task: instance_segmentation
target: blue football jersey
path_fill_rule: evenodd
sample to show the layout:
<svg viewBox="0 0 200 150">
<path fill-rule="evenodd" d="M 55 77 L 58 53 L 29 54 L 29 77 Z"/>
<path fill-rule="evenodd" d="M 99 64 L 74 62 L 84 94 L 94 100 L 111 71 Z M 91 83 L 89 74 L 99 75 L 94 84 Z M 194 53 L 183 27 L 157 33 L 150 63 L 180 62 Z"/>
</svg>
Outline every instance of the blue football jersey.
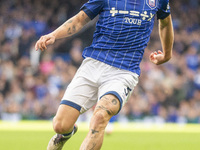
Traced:
<svg viewBox="0 0 200 150">
<path fill-rule="evenodd" d="M 94 32 L 92 44 L 84 49 L 83 53 L 83 57 L 89 57 L 93 58 L 110 65 L 118 68 L 128 70 L 137 74 L 140 75 L 140 63 L 142 59 L 144 51 L 150 38 L 150 35 L 153 29 L 155 15 L 159 19 L 163 19 L 167 17 L 170 13 L 169 0 L 90 0 L 80 8 L 92 19 L 98 15 L 99 15 L 99 19 L 96 25 L 96 31 Z"/>
</svg>

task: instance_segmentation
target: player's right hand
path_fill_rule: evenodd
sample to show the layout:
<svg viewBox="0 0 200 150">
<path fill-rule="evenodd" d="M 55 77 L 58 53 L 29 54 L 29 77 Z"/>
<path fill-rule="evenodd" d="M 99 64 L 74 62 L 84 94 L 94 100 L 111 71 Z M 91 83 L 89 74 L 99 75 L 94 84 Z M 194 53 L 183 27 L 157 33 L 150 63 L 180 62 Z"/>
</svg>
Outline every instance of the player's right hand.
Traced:
<svg viewBox="0 0 200 150">
<path fill-rule="evenodd" d="M 47 46 L 53 44 L 55 41 L 55 36 L 54 36 L 51 34 L 46 34 L 48 35 L 41 36 L 39 40 L 37 41 L 35 45 L 35 49 L 36 51 L 39 50 L 43 51 L 47 49 Z"/>
</svg>

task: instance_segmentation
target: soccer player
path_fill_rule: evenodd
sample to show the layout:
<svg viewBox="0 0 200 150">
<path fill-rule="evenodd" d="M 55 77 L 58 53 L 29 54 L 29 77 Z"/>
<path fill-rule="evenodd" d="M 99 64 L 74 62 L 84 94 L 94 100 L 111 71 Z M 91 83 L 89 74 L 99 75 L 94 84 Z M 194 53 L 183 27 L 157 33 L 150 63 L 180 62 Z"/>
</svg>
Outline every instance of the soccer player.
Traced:
<svg viewBox="0 0 200 150">
<path fill-rule="evenodd" d="M 150 61 L 157 65 L 167 62 L 172 57 L 172 49 L 174 37 L 172 22 L 170 13 L 169 0 L 90 0 L 82 6 L 79 13 L 65 22 L 65 23 L 49 34 L 42 36 L 37 42 L 35 46 L 35 50 L 46 50 L 48 45 L 53 44 L 55 40 L 71 36 L 73 35 L 83 28 L 83 26 L 98 15 L 99 17 L 93 37 L 93 41 L 92 44 L 84 49 L 83 54 L 84 59 L 81 65 L 69 86 L 68 86 L 59 106 L 57 113 L 53 120 L 53 128 L 57 134 L 51 138 L 47 148 L 49 150 L 61 150 L 64 144 L 77 130 L 75 123 L 80 114 L 86 111 L 96 104 L 90 124 L 89 131 L 86 137 L 80 147 L 80 150 L 99 150 L 102 146 L 105 128 L 111 117 L 117 114 L 126 102 L 129 96 L 138 82 L 138 78 L 140 74 L 140 68 L 139 66 L 143 56 L 144 51 L 150 38 L 154 23 L 155 15 L 159 21 L 159 35 L 161 42 L 162 50 L 152 52 L 149 57 Z"/>
</svg>

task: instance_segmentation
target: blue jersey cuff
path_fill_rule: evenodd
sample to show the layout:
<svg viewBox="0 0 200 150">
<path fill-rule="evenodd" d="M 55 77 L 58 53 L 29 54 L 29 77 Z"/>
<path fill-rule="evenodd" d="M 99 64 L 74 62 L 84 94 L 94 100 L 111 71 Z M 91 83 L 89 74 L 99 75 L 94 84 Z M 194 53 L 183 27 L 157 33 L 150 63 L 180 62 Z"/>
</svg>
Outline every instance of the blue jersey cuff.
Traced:
<svg viewBox="0 0 200 150">
<path fill-rule="evenodd" d="M 159 15 L 157 15 L 157 19 L 164 19 L 170 15 L 170 13 L 164 13 L 166 14 Z M 159 14 L 159 12 L 157 13 Z"/>
<path fill-rule="evenodd" d="M 88 16 L 91 20 L 95 18 L 95 16 L 86 6 L 82 6 L 84 7 L 81 7 L 81 11 L 82 9 Z"/>
</svg>

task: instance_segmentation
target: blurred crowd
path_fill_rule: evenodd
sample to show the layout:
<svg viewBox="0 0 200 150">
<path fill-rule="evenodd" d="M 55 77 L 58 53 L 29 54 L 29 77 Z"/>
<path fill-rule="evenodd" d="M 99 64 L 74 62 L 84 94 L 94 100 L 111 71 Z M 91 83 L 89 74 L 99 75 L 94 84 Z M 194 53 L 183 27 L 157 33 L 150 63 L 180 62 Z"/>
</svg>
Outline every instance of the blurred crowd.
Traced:
<svg viewBox="0 0 200 150">
<path fill-rule="evenodd" d="M 51 119 L 55 114 L 66 88 L 70 82 L 83 59 L 81 55 L 83 49 L 91 43 L 92 38 L 92 34 L 95 29 L 95 22 L 92 23 L 78 34 L 70 38 L 59 40 L 52 46 L 49 46 L 46 52 L 35 51 L 34 46 L 37 39 L 42 35 L 51 32 L 69 18 L 76 14 L 80 8 L 88 0 L 59 0 L 55 1 L 39 0 L 12 0 L 6 1 L 0 0 L 0 120 L 43 119 Z M 118 121 L 127 122 L 131 121 L 140 122 L 153 122 L 196 123 L 200 123 L 200 70 L 199 66 L 200 62 L 200 4 L 199 0 L 178 0 L 170 2 L 175 34 L 175 40 L 173 52 L 173 57 L 168 63 L 157 66 L 151 63 L 148 58 L 151 52 L 161 48 L 161 46 L 158 34 L 157 20 L 148 46 L 145 51 L 144 58 L 141 64 L 141 68 L 142 72 L 138 84 L 127 103 L 122 110 L 117 116 Z"/>
</svg>

